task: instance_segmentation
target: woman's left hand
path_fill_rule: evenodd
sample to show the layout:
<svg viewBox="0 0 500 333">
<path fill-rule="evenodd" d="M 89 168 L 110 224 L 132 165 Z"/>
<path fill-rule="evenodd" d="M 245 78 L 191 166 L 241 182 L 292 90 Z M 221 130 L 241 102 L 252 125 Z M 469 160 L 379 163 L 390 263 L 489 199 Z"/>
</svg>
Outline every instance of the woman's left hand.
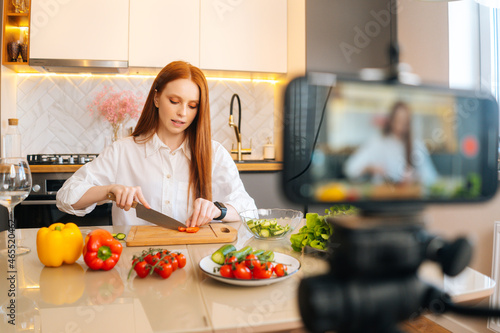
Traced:
<svg viewBox="0 0 500 333">
<path fill-rule="evenodd" d="M 194 202 L 194 209 L 193 213 L 186 221 L 186 226 L 189 227 L 201 226 L 210 222 L 216 217 L 220 215 L 220 209 L 212 202 L 208 200 L 200 198 L 197 198 Z"/>
</svg>

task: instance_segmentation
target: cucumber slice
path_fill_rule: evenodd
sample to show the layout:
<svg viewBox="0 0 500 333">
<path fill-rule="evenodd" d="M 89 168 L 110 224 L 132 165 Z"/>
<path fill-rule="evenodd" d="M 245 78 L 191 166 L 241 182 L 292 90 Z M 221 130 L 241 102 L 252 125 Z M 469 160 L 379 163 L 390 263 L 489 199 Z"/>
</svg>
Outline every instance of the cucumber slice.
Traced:
<svg viewBox="0 0 500 333">
<path fill-rule="evenodd" d="M 116 236 L 113 237 L 116 238 L 118 240 L 124 240 L 126 237 L 127 236 L 123 233 L 117 233 Z"/>
<path fill-rule="evenodd" d="M 269 228 L 271 227 L 271 223 L 268 221 L 266 221 L 262 223 L 261 226 L 263 228 Z"/>
<path fill-rule="evenodd" d="M 274 231 L 274 235 L 280 235 L 286 232 L 288 230 L 282 229 L 280 230 L 279 230 L 275 232 Z"/>
<path fill-rule="evenodd" d="M 263 237 L 270 237 L 270 231 L 267 229 L 261 229 L 260 231 L 260 235 Z"/>
</svg>

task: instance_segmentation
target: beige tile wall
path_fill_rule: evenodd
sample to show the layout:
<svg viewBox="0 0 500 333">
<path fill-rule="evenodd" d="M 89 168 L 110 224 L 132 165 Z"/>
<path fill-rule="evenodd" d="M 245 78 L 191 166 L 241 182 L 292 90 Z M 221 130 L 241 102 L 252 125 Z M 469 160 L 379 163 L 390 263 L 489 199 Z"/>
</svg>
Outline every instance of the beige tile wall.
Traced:
<svg viewBox="0 0 500 333">
<path fill-rule="evenodd" d="M 94 98 L 105 86 L 113 86 L 115 91 L 130 90 L 140 96 L 143 104 L 154 78 L 152 77 L 121 77 L 95 76 L 90 77 L 72 76 L 18 76 L 17 81 L 17 116 L 19 120 L 19 128 L 22 135 L 22 148 L 24 154 L 56 153 L 98 153 L 110 142 L 111 126 L 103 119 L 92 115 L 88 110 L 88 106 Z M 229 150 L 236 143 L 234 130 L 228 126 L 229 106 L 233 93 L 237 93 L 240 97 L 242 105 L 242 134 L 243 148 L 249 148 L 251 137 L 253 152 L 248 158 L 261 159 L 263 147 L 269 137 L 274 141 L 274 101 L 275 85 L 270 82 L 215 80 L 209 79 L 212 127 L 213 139 L 219 141 Z M 135 126 L 136 121 L 129 121 L 124 128 Z M 235 103 L 235 113 L 237 108 Z"/>
</svg>

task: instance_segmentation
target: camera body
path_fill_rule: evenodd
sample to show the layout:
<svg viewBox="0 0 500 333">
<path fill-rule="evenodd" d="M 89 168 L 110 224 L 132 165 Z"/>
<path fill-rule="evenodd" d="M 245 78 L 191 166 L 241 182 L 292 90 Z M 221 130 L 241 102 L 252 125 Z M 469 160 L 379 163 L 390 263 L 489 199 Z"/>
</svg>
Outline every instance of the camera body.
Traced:
<svg viewBox="0 0 500 333">
<path fill-rule="evenodd" d="M 498 104 L 490 95 L 435 87 L 404 85 L 395 80 L 372 82 L 340 77 L 327 73 L 312 73 L 294 80 L 287 87 L 285 96 L 284 157 L 283 186 L 285 195 L 293 202 L 304 204 L 351 204 L 361 209 L 357 216 L 332 217 L 327 220 L 335 229 L 329 241 L 329 274 L 303 279 L 299 287 L 299 308 L 305 325 L 311 332 L 397 332 L 397 322 L 417 316 L 425 309 L 432 309 L 433 304 L 451 304 L 446 293 L 418 279 L 417 272 L 423 260 L 438 262 L 444 273 L 450 276 L 458 275 L 468 264 L 472 255 L 472 246 L 465 237 L 449 242 L 425 231 L 422 212 L 426 203 L 468 203 L 486 201 L 496 193 L 498 182 Z"/>
</svg>

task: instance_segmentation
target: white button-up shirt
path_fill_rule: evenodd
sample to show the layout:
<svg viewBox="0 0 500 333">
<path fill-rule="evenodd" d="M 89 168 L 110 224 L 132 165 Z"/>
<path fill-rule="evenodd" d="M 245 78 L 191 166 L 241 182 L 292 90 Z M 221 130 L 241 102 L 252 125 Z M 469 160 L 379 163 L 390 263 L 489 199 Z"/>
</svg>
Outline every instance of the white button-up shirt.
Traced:
<svg viewBox="0 0 500 333">
<path fill-rule="evenodd" d="M 75 203 L 92 187 L 98 185 L 120 184 L 127 186 L 140 186 L 145 198 L 152 208 L 176 219 L 184 223 L 193 212 L 193 203 L 192 196 L 188 197 L 189 174 L 191 153 L 185 141 L 180 147 L 173 151 L 158 138 L 156 134 L 147 143 L 136 143 L 131 136 L 121 140 L 108 147 L 93 161 L 84 165 L 68 179 L 57 193 L 57 206 L 60 210 L 73 215 L 82 216 L 89 213 L 95 208 L 96 203 L 82 210 L 76 210 L 71 206 Z M 256 208 L 254 200 L 247 193 L 241 180 L 236 166 L 229 153 L 220 143 L 212 141 L 212 199 L 232 206 L 239 212 Z M 113 225 L 134 225 L 151 224 L 137 217 L 134 209 L 126 211 L 113 205 L 112 212 Z"/>
<path fill-rule="evenodd" d="M 385 136 L 381 134 L 376 137 L 371 139 L 364 145 L 359 148 L 346 162 L 344 170 L 347 176 L 352 179 L 363 176 L 363 172 L 367 167 L 372 166 L 378 167 L 385 171 L 384 177 L 393 182 L 399 182 L 403 180 L 406 172 L 406 149 L 402 141 L 391 135 Z M 416 179 L 426 185 L 430 185 L 437 180 L 438 175 L 426 148 L 420 141 L 414 140 L 412 152 L 411 156 Z M 375 182 L 381 182 L 385 179 L 377 179 L 374 177 Z"/>
</svg>

